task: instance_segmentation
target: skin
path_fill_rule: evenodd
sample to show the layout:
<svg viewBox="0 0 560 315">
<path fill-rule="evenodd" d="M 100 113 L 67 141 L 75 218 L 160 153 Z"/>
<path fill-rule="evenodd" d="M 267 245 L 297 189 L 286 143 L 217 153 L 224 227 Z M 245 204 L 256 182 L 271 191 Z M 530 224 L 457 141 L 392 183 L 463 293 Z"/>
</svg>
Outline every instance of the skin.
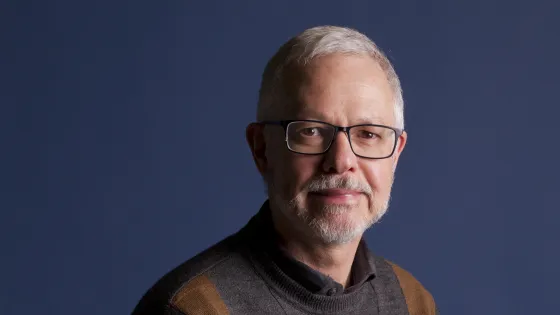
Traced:
<svg viewBox="0 0 560 315">
<path fill-rule="evenodd" d="M 332 278 L 347 287 L 351 268 L 359 242 L 365 229 L 379 219 L 386 209 L 390 196 L 396 165 L 406 143 L 407 134 L 403 133 L 399 138 L 393 157 L 375 160 L 357 157 L 352 151 L 346 133 L 338 133 L 329 151 L 321 155 L 303 155 L 289 151 L 284 140 L 285 134 L 282 127 L 251 124 L 247 127 L 246 135 L 256 166 L 267 183 L 271 209 L 275 227 L 281 239 L 281 246 L 297 259 Z M 304 68 L 291 69 L 286 77 L 285 88 L 290 97 L 283 108 L 275 110 L 274 119 L 316 119 L 340 126 L 349 126 L 364 123 L 369 123 L 395 126 L 393 93 L 385 74 L 376 61 L 367 56 L 335 55 L 316 58 Z M 357 190 L 339 189 L 328 189 L 319 193 L 307 191 L 308 184 L 321 176 L 329 178 L 345 178 L 369 188 L 371 194 Z M 321 223 L 324 229 L 337 237 L 327 238 L 318 231 L 317 227 L 309 224 L 313 220 Z"/>
</svg>

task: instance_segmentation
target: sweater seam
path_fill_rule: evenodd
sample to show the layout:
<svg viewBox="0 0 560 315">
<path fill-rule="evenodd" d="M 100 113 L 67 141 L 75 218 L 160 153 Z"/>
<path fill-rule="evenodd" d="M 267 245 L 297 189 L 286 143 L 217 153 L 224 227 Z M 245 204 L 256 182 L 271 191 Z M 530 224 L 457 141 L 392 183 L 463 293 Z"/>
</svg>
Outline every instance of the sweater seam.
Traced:
<svg viewBox="0 0 560 315">
<path fill-rule="evenodd" d="M 384 259 L 387 264 L 389 265 L 390 269 L 394 276 L 399 288 L 401 294 L 404 300 L 404 304 L 406 305 L 407 313 L 410 314 L 410 307 L 406 298 L 406 295 L 403 289 L 400 279 L 396 273 L 394 267 L 390 264 L 388 260 Z"/>
</svg>

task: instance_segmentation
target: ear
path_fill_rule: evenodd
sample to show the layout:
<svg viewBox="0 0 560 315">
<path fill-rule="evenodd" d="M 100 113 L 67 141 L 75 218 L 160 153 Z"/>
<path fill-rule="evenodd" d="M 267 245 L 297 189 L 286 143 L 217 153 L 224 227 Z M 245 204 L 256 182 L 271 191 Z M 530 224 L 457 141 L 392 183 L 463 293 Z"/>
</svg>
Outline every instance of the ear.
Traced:
<svg viewBox="0 0 560 315">
<path fill-rule="evenodd" d="M 267 161 L 265 153 L 266 148 L 266 144 L 264 136 L 264 125 L 256 123 L 252 123 L 247 126 L 246 131 L 246 140 L 251 150 L 254 161 L 260 174 L 263 175 L 265 174 L 267 167 Z"/>
<path fill-rule="evenodd" d="M 393 157 L 394 157 L 393 164 L 393 170 L 395 170 L 397 166 L 399 158 L 404 149 L 405 146 L 407 142 L 408 134 L 404 131 L 403 131 L 398 140 Z"/>
</svg>

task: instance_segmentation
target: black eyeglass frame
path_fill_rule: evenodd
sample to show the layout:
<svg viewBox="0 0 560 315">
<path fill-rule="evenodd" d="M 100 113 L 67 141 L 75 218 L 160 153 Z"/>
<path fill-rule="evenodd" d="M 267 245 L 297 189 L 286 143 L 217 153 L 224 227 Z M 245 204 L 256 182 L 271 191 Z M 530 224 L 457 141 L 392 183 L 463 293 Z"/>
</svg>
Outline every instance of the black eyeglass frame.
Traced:
<svg viewBox="0 0 560 315">
<path fill-rule="evenodd" d="M 398 140 L 405 130 L 389 126 L 377 124 L 361 124 L 344 127 L 317 120 L 311 120 L 301 119 L 299 120 L 289 120 L 269 121 L 265 121 L 259 122 L 259 124 L 266 125 L 277 125 L 282 126 L 285 132 L 285 138 L 286 146 L 289 151 L 300 154 L 307 155 L 318 155 L 325 154 L 330 149 L 336 138 L 336 135 L 341 131 L 345 133 L 349 142 L 352 152 L 357 156 L 362 158 L 376 160 L 381 159 L 385 159 L 390 157 L 394 154 Z M 289 124 L 294 122 L 312 122 L 325 124 L 330 126 L 335 129 L 333 136 L 329 144 L 326 149 L 322 152 L 318 153 L 304 153 L 296 151 L 290 148 L 288 141 L 288 131 L 287 129 Z M 393 130 L 395 133 L 395 141 L 392 149 L 390 154 L 386 156 L 382 157 L 369 157 L 357 154 L 353 148 L 352 141 L 350 135 L 350 129 L 357 127 L 362 127 L 364 126 L 370 126 L 387 128 Z"/>
</svg>

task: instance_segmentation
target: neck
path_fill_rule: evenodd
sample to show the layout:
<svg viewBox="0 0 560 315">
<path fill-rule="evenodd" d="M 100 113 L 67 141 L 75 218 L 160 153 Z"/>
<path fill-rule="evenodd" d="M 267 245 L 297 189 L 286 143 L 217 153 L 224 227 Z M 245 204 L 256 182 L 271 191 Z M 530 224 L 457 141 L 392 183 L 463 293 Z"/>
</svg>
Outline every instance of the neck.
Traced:
<svg viewBox="0 0 560 315">
<path fill-rule="evenodd" d="M 341 244 L 327 244 L 311 239 L 306 236 L 301 236 L 292 228 L 290 228 L 291 224 L 283 224 L 281 219 L 273 214 L 274 227 L 280 236 L 280 245 L 288 253 L 298 260 L 304 263 L 310 267 L 330 277 L 347 288 L 350 281 L 350 275 L 353 262 L 361 237 L 359 237 L 347 243 Z"/>
</svg>

